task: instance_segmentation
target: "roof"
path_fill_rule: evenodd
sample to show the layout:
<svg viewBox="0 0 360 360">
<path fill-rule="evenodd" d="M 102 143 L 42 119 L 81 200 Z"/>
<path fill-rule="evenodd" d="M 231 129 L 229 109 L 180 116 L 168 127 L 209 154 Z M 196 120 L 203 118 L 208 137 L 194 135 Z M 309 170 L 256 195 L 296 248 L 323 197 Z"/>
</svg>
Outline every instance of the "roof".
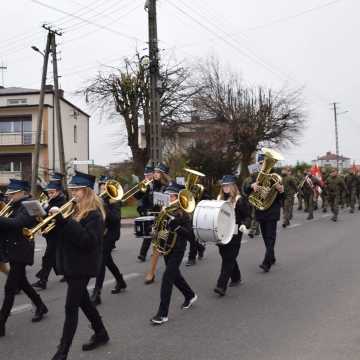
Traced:
<svg viewBox="0 0 360 360">
<path fill-rule="evenodd" d="M 35 89 L 16 87 L 11 87 L 5 88 L 1 86 L 0 87 L 0 96 L 9 96 L 32 95 L 40 94 L 40 90 L 39 89 Z M 85 112 L 68 100 L 63 97 L 63 92 L 64 91 L 60 90 L 61 98 L 64 102 L 71 106 L 78 111 L 84 115 L 88 117 L 90 117 L 90 115 Z M 54 89 L 52 85 L 46 85 L 45 92 L 46 93 L 54 94 Z M 11 106 L 14 107 L 16 106 Z"/>
<path fill-rule="evenodd" d="M 330 152 L 327 152 L 326 155 L 319 157 L 318 156 L 318 160 L 329 161 L 339 160 L 340 161 L 346 161 L 351 159 L 343 156 L 337 156 L 337 155 Z"/>
</svg>

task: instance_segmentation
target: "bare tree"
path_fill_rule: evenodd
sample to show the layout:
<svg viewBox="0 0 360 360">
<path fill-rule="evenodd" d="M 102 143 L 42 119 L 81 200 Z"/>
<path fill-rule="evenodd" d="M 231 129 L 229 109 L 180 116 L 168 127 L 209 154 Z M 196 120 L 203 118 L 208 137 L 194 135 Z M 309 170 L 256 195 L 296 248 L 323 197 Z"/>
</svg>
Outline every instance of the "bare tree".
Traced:
<svg viewBox="0 0 360 360">
<path fill-rule="evenodd" d="M 138 52 L 133 59 L 125 58 L 121 66 L 109 68 L 109 72 L 99 72 L 80 93 L 85 94 L 87 102 L 95 106 L 120 121 L 124 121 L 126 127 L 128 147 L 130 147 L 134 163 L 134 170 L 137 175 L 141 176 L 144 166 L 150 160 L 150 89 L 148 69 L 144 61 L 145 57 L 141 57 Z M 162 93 L 160 105 L 162 125 L 170 129 L 173 123 L 186 119 L 190 111 L 191 99 L 198 92 L 198 88 L 193 86 L 190 81 L 190 69 L 177 63 L 173 65 L 168 64 L 161 67 L 160 72 L 162 83 Z M 146 144 L 143 148 L 139 142 L 141 125 L 144 125 Z"/>
<path fill-rule="evenodd" d="M 245 87 L 236 74 L 226 74 L 222 73 L 218 62 L 213 59 L 200 67 L 199 90 L 194 102 L 195 109 L 205 118 L 217 118 L 223 122 L 225 135 L 228 139 L 228 151 L 239 153 L 241 164 L 241 177 L 243 178 L 248 175 L 248 166 L 252 161 L 254 154 L 261 146 L 266 145 L 284 146 L 291 143 L 296 143 L 304 126 L 305 119 L 301 97 L 301 89 L 290 91 L 284 89 L 276 91 L 262 87 L 254 88 Z"/>
</svg>

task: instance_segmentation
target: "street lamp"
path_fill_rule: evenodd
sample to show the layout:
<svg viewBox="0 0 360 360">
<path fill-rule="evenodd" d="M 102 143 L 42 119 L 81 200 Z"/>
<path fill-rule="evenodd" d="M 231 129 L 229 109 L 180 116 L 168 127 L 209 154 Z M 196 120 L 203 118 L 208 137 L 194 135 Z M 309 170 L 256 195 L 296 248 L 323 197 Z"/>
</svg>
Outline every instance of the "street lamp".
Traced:
<svg viewBox="0 0 360 360">
<path fill-rule="evenodd" d="M 39 48 L 35 46 L 31 46 L 31 49 L 34 50 L 34 51 L 39 53 L 43 56 L 45 56 L 45 55 Z"/>
</svg>

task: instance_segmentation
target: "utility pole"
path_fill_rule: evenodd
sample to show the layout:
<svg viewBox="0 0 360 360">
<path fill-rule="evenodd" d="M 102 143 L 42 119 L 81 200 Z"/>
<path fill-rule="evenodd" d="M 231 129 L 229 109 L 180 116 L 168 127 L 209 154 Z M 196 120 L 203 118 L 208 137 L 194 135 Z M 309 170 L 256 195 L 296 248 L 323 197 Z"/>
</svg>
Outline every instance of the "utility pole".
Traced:
<svg viewBox="0 0 360 360">
<path fill-rule="evenodd" d="M 60 170 L 66 177 L 66 171 L 64 150 L 60 103 L 60 98 L 58 80 L 57 55 L 56 50 L 56 35 L 60 36 L 63 34 L 53 29 L 47 25 L 43 25 L 43 28 L 47 30 L 48 32 L 46 47 L 44 55 L 44 60 L 42 74 L 41 86 L 39 104 L 39 112 L 36 135 L 34 160 L 32 172 L 31 192 L 35 195 L 38 176 L 40 151 L 41 145 L 41 139 L 43 118 L 46 82 L 49 58 L 50 52 L 53 58 L 54 92 L 54 98 L 55 102 L 53 111 L 56 113 L 56 125 L 58 140 L 60 166 Z M 64 183 L 66 189 L 66 180 Z M 55 164 L 52 165 L 55 169 Z"/>
<path fill-rule="evenodd" d="M 4 88 L 4 73 L 7 69 L 7 65 L 6 67 L 2 61 L 1 67 L 0 65 L 0 69 L 2 74 L 2 85 Z"/>
<path fill-rule="evenodd" d="M 152 162 L 160 162 L 162 158 L 161 130 L 160 107 L 160 91 L 162 87 L 159 70 L 159 55 L 157 31 L 157 23 L 156 0 L 147 0 L 145 7 L 148 11 L 149 39 L 149 55 L 150 63 L 149 67 L 150 75 L 150 89 L 151 111 L 150 136 L 150 154 Z"/>
<path fill-rule="evenodd" d="M 39 163 L 41 141 L 42 125 L 44 108 L 44 104 L 46 81 L 48 64 L 49 56 L 51 49 L 51 42 L 52 36 L 49 30 L 47 37 L 46 50 L 45 48 L 42 76 L 40 93 L 39 106 L 39 113 L 38 117 L 35 143 L 35 147 L 34 160 L 32 169 L 31 188 L 31 193 L 35 195 L 36 189 L 38 175 Z"/>
<path fill-rule="evenodd" d="M 334 117 L 335 125 L 335 130 L 336 148 L 336 152 L 337 160 L 336 158 L 337 169 L 339 172 L 339 140 L 338 131 L 337 110 L 337 104 L 335 101 L 333 104 Z"/>
<path fill-rule="evenodd" d="M 61 35 L 61 33 L 57 33 L 53 32 L 52 41 L 52 49 L 53 65 L 54 85 L 55 99 L 56 119 L 59 153 L 60 169 L 62 174 L 66 175 L 65 155 L 63 138 L 62 123 L 61 116 L 60 99 L 58 77 L 57 57 L 56 42 L 56 35 Z M 67 187 L 66 177 L 64 183 L 65 191 Z"/>
</svg>

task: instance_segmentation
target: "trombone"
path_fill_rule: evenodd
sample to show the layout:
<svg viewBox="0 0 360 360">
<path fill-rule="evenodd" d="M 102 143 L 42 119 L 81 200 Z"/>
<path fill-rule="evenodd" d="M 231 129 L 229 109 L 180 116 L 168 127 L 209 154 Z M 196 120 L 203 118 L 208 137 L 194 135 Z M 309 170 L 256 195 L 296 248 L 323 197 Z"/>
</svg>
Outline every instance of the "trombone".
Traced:
<svg viewBox="0 0 360 360">
<path fill-rule="evenodd" d="M 4 217 L 8 217 L 12 214 L 13 210 L 11 204 L 12 206 L 13 200 L 12 198 L 9 202 L 4 205 L 0 211 L 0 216 Z"/>
<path fill-rule="evenodd" d="M 141 181 L 136 185 L 130 189 L 123 195 L 122 202 L 125 202 L 130 198 L 140 191 L 141 192 L 145 193 L 150 185 L 153 181 L 154 180 L 147 180 L 145 179 Z"/>
<path fill-rule="evenodd" d="M 106 198 L 111 198 L 109 199 L 115 202 L 122 200 L 122 199 L 124 195 L 123 189 L 120 183 L 114 180 L 108 180 L 105 184 L 105 191 L 102 192 L 99 196 L 99 197 L 103 199 Z"/>
<path fill-rule="evenodd" d="M 48 234 L 51 231 L 56 227 L 56 217 L 61 213 L 65 220 L 66 219 L 72 216 L 75 210 L 74 207 L 76 200 L 77 199 L 73 198 L 58 209 L 59 211 L 47 217 L 34 227 L 32 228 L 23 228 L 23 234 L 28 240 L 32 241 L 38 233 L 42 235 Z"/>
</svg>

